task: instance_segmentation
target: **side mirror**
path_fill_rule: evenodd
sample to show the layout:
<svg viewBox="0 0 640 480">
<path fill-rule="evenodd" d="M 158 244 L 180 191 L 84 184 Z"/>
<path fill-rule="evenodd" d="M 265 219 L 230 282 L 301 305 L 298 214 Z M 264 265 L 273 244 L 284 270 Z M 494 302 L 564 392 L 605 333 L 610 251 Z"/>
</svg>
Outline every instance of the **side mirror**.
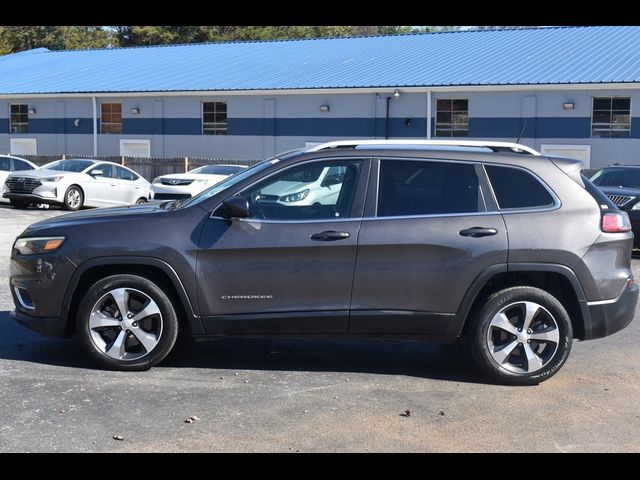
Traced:
<svg viewBox="0 0 640 480">
<path fill-rule="evenodd" d="M 229 198 L 224 201 L 222 205 L 222 216 L 229 219 L 236 218 L 247 218 L 251 216 L 250 211 L 248 200 L 241 196 L 237 195 Z"/>
<path fill-rule="evenodd" d="M 92 176 L 103 176 L 104 174 L 103 170 L 99 169 L 93 169 L 95 170 L 91 170 L 89 174 Z"/>
</svg>

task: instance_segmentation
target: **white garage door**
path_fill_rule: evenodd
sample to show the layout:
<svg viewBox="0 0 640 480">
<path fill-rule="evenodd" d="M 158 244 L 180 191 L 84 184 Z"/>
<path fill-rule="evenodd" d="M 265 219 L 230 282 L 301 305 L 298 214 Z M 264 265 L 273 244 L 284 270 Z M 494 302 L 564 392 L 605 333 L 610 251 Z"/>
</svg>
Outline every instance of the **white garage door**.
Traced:
<svg viewBox="0 0 640 480">
<path fill-rule="evenodd" d="M 584 163 L 584 168 L 590 168 L 590 155 L 591 145 L 559 145 L 543 144 L 541 147 L 541 153 L 545 155 L 563 157 L 580 160 Z"/>
<path fill-rule="evenodd" d="M 150 140 L 131 140 L 127 139 L 125 140 L 120 140 L 120 155 L 127 157 L 150 157 Z"/>
<path fill-rule="evenodd" d="M 37 155 L 37 142 L 35 138 L 10 138 L 10 151 L 11 155 L 19 156 L 22 155 Z"/>
</svg>

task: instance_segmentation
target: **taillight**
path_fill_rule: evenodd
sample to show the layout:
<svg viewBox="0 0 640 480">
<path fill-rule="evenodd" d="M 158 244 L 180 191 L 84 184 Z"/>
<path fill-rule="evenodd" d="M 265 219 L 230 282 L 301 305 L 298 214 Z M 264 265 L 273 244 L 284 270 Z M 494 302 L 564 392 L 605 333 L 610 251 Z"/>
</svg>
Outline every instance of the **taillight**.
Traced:
<svg viewBox="0 0 640 480">
<path fill-rule="evenodd" d="M 622 211 L 617 211 L 615 212 L 607 212 L 603 213 L 602 218 L 602 231 L 609 233 L 617 233 L 628 232 L 631 230 L 631 226 L 629 218 L 626 212 Z"/>
</svg>

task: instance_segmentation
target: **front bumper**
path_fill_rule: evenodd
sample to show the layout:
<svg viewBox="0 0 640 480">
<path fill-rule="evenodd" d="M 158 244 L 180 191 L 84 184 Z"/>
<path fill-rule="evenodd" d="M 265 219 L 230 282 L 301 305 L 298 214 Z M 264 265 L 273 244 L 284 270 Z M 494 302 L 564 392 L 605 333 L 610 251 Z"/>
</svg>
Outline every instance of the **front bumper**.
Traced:
<svg viewBox="0 0 640 480">
<path fill-rule="evenodd" d="M 41 204 L 62 204 L 63 202 L 59 196 L 61 193 L 58 188 L 58 184 L 54 182 L 45 182 L 44 184 L 37 187 L 30 193 L 10 191 L 5 185 L 3 192 L 3 197 L 9 199 Z"/>
<path fill-rule="evenodd" d="M 623 329 L 630 324 L 634 317 L 640 289 L 636 283 L 626 286 L 618 297 L 612 300 L 600 302 L 588 302 L 587 306 L 590 318 L 590 328 L 586 328 L 585 335 L 585 340 L 600 338 L 613 334 Z"/>
<path fill-rule="evenodd" d="M 43 335 L 65 338 L 69 336 L 64 319 L 60 317 L 37 317 L 31 316 L 16 309 L 10 312 L 10 316 L 18 323 Z"/>
</svg>

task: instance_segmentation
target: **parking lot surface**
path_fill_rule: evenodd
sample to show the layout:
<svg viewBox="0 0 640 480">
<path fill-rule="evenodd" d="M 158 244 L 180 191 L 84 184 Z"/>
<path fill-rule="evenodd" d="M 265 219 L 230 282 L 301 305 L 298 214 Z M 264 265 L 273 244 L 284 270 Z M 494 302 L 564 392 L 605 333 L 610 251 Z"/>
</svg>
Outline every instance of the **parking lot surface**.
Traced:
<svg viewBox="0 0 640 480">
<path fill-rule="evenodd" d="M 509 387 L 492 384 L 477 370 L 468 351 L 457 351 L 451 346 L 427 343 L 308 340 L 228 339 L 202 345 L 183 340 L 163 363 L 149 371 L 136 373 L 97 370 L 82 354 L 74 339 L 62 340 L 43 337 L 14 323 L 8 315 L 13 306 L 8 286 L 8 263 L 11 245 L 17 235 L 32 222 L 64 213 L 60 210 L 16 210 L 0 204 L 0 452 L 257 452 L 590 452 L 640 452 L 640 322 L 637 317 L 628 328 L 606 339 L 574 344 L 569 361 L 555 377 L 535 387 Z M 633 260 L 634 271 L 638 279 L 640 261 Z"/>
</svg>

